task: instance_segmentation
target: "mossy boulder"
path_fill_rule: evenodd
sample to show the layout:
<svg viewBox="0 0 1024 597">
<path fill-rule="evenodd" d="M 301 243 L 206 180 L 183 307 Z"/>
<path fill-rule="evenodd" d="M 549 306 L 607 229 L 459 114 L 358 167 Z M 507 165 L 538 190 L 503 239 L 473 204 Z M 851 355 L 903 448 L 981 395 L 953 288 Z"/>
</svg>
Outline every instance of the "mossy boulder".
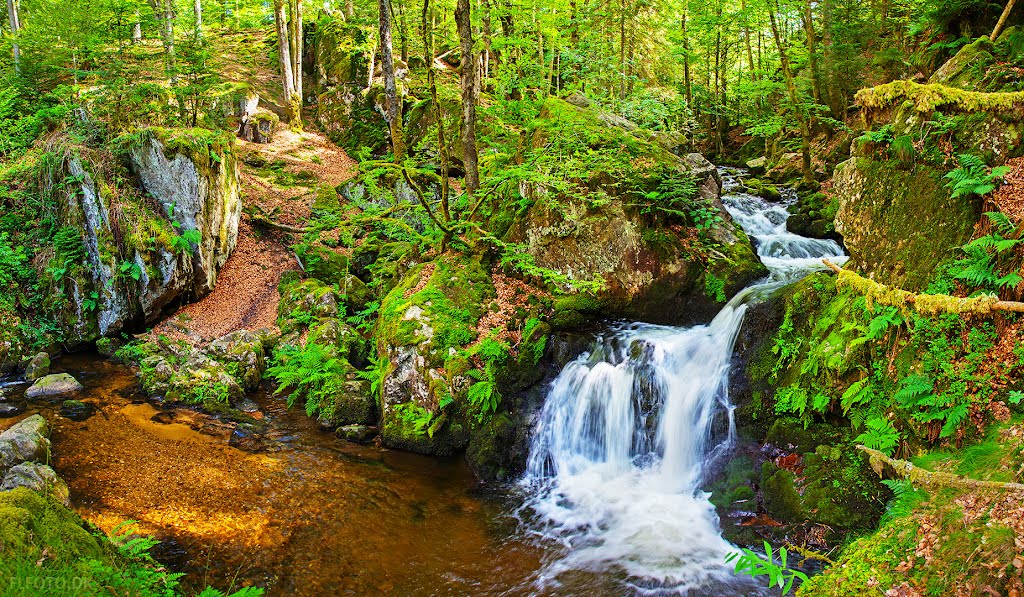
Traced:
<svg viewBox="0 0 1024 597">
<path fill-rule="evenodd" d="M 25 391 L 25 397 L 29 399 L 68 395 L 77 393 L 85 388 L 74 377 L 67 373 L 59 373 L 57 374 L 49 374 L 38 379 Z"/>
<path fill-rule="evenodd" d="M 48 462 L 50 457 L 49 424 L 41 415 L 36 414 L 25 418 L 6 430 L 0 433 L 0 479 L 11 468 L 24 462 Z"/>
<path fill-rule="evenodd" d="M 370 39 L 371 31 L 364 26 L 348 22 L 339 16 L 325 16 L 314 23 L 312 39 L 313 69 L 315 73 L 315 81 L 320 88 L 327 88 L 342 85 L 356 85 L 365 86 L 369 80 L 369 69 L 374 49 Z"/>
<path fill-rule="evenodd" d="M 577 106 L 561 100 L 549 99 L 526 135 L 523 159 L 541 169 L 553 168 L 560 183 L 543 183 L 543 176 L 520 185 L 519 192 L 528 205 L 510 226 L 505 239 L 520 245 L 536 265 L 578 282 L 598 283 L 591 293 L 603 314 L 666 323 L 690 322 L 710 318 L 727 297 L 766 273 L 746 236 L 732 221 L 719 200 L 721 181 L 716 168 L 698 153 L 678 157 L 641 129 L 634 129 L 596 109 Z M 691 215 L 674 221 L 672 214 L 662 211 L 658 202 L 689 183 L 693 187 L 679 211 L 689 210 Z M 711 223 L 700 229 L 688 218 L 699 212 Z M 557 153 L 560 164 L 546 165 L 544 154 Z M 564 293 L 573 286 L 567 283 L 560 288 Z M 539 159 L 533 150 L 544 151 Z"/>
<path fill-rule="evenodd" d="M 28 362 L 25 367 L 25 371 L 24 376 L 27 381 L 34 381 L 48 374 L 50 369 L 51 362 L 48 354 L 44 352 L 40 352 L 33 356 Z"/>
<path fill-rule="evenodd" d="M 0 493 L 0 551 L 6 559 L 29 556 L 37 560 L 45 548 L 51 556 L 46 561 L 58 560 L 66 565 L 83 558 L 101 558 L 108 552 L 103 543 L 87 529 L 81 518 L 54 498 L 42 495 L 24 486 Z"/>
<path fill-rule="evenodd" d="M 67 485 L 50 466 L 34 462 L 24 462 L 9 469 L 0 482 L 0 492 L 12 491 L 17 488 L 26 488 L 41 494 L 46 494 L 51 496 L 60 503 L 66 506 L 70 505 L 70 492 Z"/>
<path fill-rule="evenodd" d="M 387 123 L 378 107 L 383 105 L 383 88 L 377 85 L 364 90 L 362 85 L 340 85 L 320 94 L 317 98 L 316 121 L 330 139 L 354 155 L 367 151 L 372 155 L 382 155 L 387 149 L 389 140 Z"/>
<path fill-rule="evenodd" d="M 896 161 L 855 157 L 837 166 L 831 193 L 838 203 L 834 229 L 842 236 L 850 257 L 849 266 L 877 281 L 909 290 L 920 290 L 932 276 L 936 267 L 951 256 L 951 250 L 968 241 L 981 214 L 981 199 L 973 195 L 952 199 L 943 182 L 943 171 L 919 162 L 908 171 Z"/>
</svg>

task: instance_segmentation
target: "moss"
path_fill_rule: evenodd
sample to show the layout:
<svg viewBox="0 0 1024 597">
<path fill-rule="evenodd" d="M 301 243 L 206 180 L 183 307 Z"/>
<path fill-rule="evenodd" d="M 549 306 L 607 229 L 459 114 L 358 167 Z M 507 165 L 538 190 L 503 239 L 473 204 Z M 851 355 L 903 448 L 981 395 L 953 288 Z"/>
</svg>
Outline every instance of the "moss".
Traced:
<svg viewBox="0 0 1024 597">
<path fill-rule="evenodd" d="M 839 559 L 822 574 L 813 577 L 801 586 L 797 594 L 801 597 L 858 597 L 879 592 L 880 586 L 886 588 L 899 585 L 906 579 L 906 573 L 896 569 L 901 562 L 899 555 L 912 553 L 917 544 L 917 523 L 910 518 L 901 518 L 886 525 L 874 534 L 856 541 L 846 548 Z"/>
<path fill-rule="evenodd" d="M 796 488 L 795 476 L 792 471 L 780 469 L 771 462 L 765 462 L 762 466 L 761 478 L 760 482 L 762 489 L 766 509 L 775 518 L 788 521 L 800 521 L 804 519 L 804 512 L 801 497 Z"/>
<path fill-rule="evenodd" d="M 49 553 L 49 559 L 66 563 L 85 558 L 101 558 L 110 554 L 110 550 L 87 530 L 83 521 L 71 511 L 50 497 L 40 495 L 26 488 L 18 488 L 0 494 L 0 552 L 7 558 L 28 556 L 38 558 L 45 548 Z"/>
<path fill-rule="evenodd" d="M 858 91 L 855 97 L 856 102 L 865 108 L 874 109 L 881 109 L 898 105 L 905 101 L 911 102 L 915 110 L 921 113 L 928 114 L 940 109 L 954 109 L 965 112 L 1016 112 L 1024 108 L 1024 92 L 997 92 L 989 93 L 964 90 L 940 84 L 922 84 L 911 81 L 901 80 Z"/>
</svg>

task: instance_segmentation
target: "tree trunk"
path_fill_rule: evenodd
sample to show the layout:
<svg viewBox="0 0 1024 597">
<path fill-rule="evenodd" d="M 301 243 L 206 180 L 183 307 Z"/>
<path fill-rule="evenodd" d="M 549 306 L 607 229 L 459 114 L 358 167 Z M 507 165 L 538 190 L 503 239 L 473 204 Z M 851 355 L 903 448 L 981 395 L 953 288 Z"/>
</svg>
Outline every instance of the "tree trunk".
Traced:
<svg viewBox="0 0 1024 597">
<path fill-rule="evenodd" d="M 769 14 L 772 31 L 779 54 L 781 66 L 788 94 L 800 129 L 802 155 L 802 168 L 804 181 L 809 183 L 813 181 L 813 172 L 811 167 L 810 144 L 810 131 L 806 116 L 803 113 L 799 104 L 799 97 L 790 65 L 788 54 L 781 37 L 775 15 L 778 9 L 777 1 L 769 5 Z"/>
<path fill-rule="evenodd" d="M 345 9 L 345 14 L 348 20 L 354 17 L 354 0 L 346 0 Z"/>
<path fill-rule="evenodd" d="M 174 4 L 173 0 L 148 0 L 149 3 L 155 15 L 161 26 L 161 36 L 165 59 L 165 68 L 169 78 L 170 83 L 172 87 L 177 85 L 177 79 L 176 64 L 174 42 Z"/>
<path fill-rule="evenodd" d="M 750 76 L 753 81 L 757 79 L 750 37 L 751 37 L 751 31 L 749 25 L 749 16 L 746 11 L 746 0 L 741 0 L 741 10 L 743 13 L 743 31 L 749 68 L 750 72 Z"/>
<path fill-rule="evenodd" d="M 692 110 L 693 98 L 690 65 L 690 56 L 687 29 L 688 1 L 684 4 L 683 13 L 681 19 L 681 31 L 683 39 L 684 82 L 687 103 L 687 107 Z"/>
<path fill-rule="evenodd" d="M 821 95 L 818 62 L 816 33 L 813 21 L 812 0 L 805 0 L 803 21 L 807 44 L 809 59 L 810 76 L 812 85 L 812 93 L 815 103 L 821 104 Z"/>
<path fill-rule="evenodd" d="M 1008 0 L 994 29 L 990 37 L 993 42 L 997 39 L 1003 28 L 1015 4 L 1015 0 Z"/>
<path fill-rule="evenodd" d="M 401 106 L 397 91 L 392 50 L 391 14 L 389 0 L 378 0 L 380 49 L 387 107 L 386 108 L 386 117 L 390 132 L 395 163 L 400 164 L 405 160 L 405 149 L 403 136 Z"/>
<path fill-rule="evenodd" d="M 194 0 L 193 11 L 194 9 L 195 23 L 195 33 L 197 37 L 202 37 L 203 11 L 202 7 L 201 0 Z"/>
<path fill-rule="evenodd" d="M 132 32 L 132 44 L 138 44 L 142 42 L 142 31 L 140 15 L 136 9 L 133 25 Z"/>
<path fill-rule="evenodd" d="M 299 115 L 295 113 L 293 99 L 295 92 L 293 85 L 294 79 L 292 71 L 292 62 L 290 54 L 290 46 L 287 19 L 285 11 L 284 0 L 274 0 L 274 15 L 278 41 L 279 64 L 283 81 L 283 90 L 286 106 L 287 115 L 289 122 L 294 122 Z"/>
<path fill-rule="evenodd" d="M 408 65 L 409 57 L 408 29 L 405 14 L 403 0 L 397 0 L 398 5 L 399 29 L 401 38 L 400 43 L 401 60 Z"/>
<path fill-rule="evenodd" d="M 13 60 L 16 74 L 20 74 L 20 61 L 21 55 L 18 40 L 20 28 L 20 22 L 16 0 L 7 0 L 7 8 L 12 38 L 12 42 Z"/>
<path fill-rule="evenodd" d="M 427 68 L 427 79 L 434 111 L 434 116 L 437 123 L 437 132 L 438 151 L 442 181 L 440 202 L 442 214 L 445 222 L 451 221 L 449 205 L 449 194 L 450 188 L 448 156 L 443 117 L 443 113 L 438 98 L 436 80 L 432 21 L 430 7 L 430 0 L 424 0 L 422 16 L 422 27 L 424 42 L 424 57 Z"/>
<path fill-rule="evenodd" d="M 301 118 L 301 104 L 303 100 L 303 56 L 304 52 L 303 21 L 303 11 L 302 0 L 290 0 L 289 6 L 290 10 L 290 44 L 293 80 L 292 84 L 293 92 L 298 97 L 298 104 L 295 108 L 296 115 Z"/>
<path fill-rule="evenodd" d="M 471 199 L 479 186 L 478 161 L 475 130 L 475 89 L 476 62 L 473 45 L 469 0 L 457 0 L 455 15 L 456 24 L 460 40 L 461 59 L 460 64 L 460 77 L 462 105 L 462 138 L 464 154 L 465 180 L 467 194 Z"/>
<path fill-rule="evenodd" d="M 621 0 L 620 6 L 619 25 L 619 70 L 621 78 L 620 89 L 620 98 L 624 99 L 626 95 L 626 30 L 625 26 L 627 5 L 626 7 L 626 0 Z"/>
</svg>

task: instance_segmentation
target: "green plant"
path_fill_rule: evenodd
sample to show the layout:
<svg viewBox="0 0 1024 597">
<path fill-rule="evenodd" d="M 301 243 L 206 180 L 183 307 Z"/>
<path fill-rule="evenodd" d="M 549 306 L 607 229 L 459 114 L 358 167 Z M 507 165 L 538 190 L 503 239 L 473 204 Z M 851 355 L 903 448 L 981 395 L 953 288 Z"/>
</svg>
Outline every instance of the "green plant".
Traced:
<svg viewBox="0 0 1024 597">
<path fill-rule="evenodd" d="M 883 417 L 872 417 L 867 420 L 866 425 L 866 430 L 856 437 L 854 441 L 867 447 L 878 450 L 887 455 L 891 456 L 900 442 L 900 435 L 889 420 Z"/>
<path fill-rule="evenodd" d="M 725 280 L 708 271 L 704 274 L 705 288 L 705 294 L 710 298 L 718 302 L 725 302 L 727 297 L 725 291 Z"/>
<path fill-rule="evenodd" d="M 765 540 L 765 556 L 760 555 L 745 547 L 739 552 L 732 552 L 725 557 L 726 563 L 735 562 L 734 573 L 739 574 L 745 574 L 755 578 L 759 576 L 768 576 L 768 586 L 781 588 L 784 596 L 794 589 L 794 584 L 798 580 L 802 583 L 808 580 L 807 575 L 788 566 L 788 553 L 786 547 L 780 547 L 778 551 L 779 560 L 776 564 L 773 547 Z"/>
<path fill-rule="evenodd" d="M 181 253 L 195 254 L 195 250 L 194 246 L 199 244 L 202 239 L 200 231 L 196 229 L 186 230 L 179 235 L 171 236 L 171 247 L 174 252 Z M 181 227 L 176 221 L 174 224 L 177 229 Z"/>
<path fill-rule="evenodd" d="M 272 366 L 266 370 L 266 375 L 276 381 L 279 386 L 273 394 L 278 395 L 288 391 L 287 403 L 290 408 L 298 401 L 305 400 L 305 412 L 311 417 L 319 415 L 329 419 L 334 418 L 337 405 L 334 399 L 345 391 L 345 382 L 351 366 L 333 350 L 314 343 L 310 343 L 305 346 L 284 345 L 275 351 Z"/>
<path fill-rule="evenodd" d="M 1009 168 L 1005 166 L 1000 166 L 989 169 L 980 158 L 970 154 L 961 154 L 957 156 L 958 167 L 946 174 L 944 178 L 948 180 L 945 186 L 951 190 L 951 199 L 969 195 L 984 196 L 995 189 L 999 180 L 1009 172 Z"/>
<path fill-rule="evenodd" d="M 477 421 L 482 422 L 485 417 L 490 414 L 496 412 L 501 396 L 493 381 L 478 381 L 469 388 L 468 395 L 469 403 L 475 408 Z"/>
<path fill-rule="evenodd" d="M 118 270 L 121 277 L 128 277 L 136 281 L 140 280 L 142 273 L 142 268 L 133 261 L 122 261 L 119 266 Z"/>
<path fill-rule="evenodd" d="M 1024 278 L 1014 270 L 1004 274 L 1002 268 L 1006 258 L 1012 256 L 1015 250 L 1024 240 L 1018 237 L 1019 231 L 1006 215 L 999 212 L 985 212 L 994 227 L 993 232 L 971 241 L 960 248 L 965 256 L 951 264 L 948 269 L 954 278 L 985 290 L 994 291 L 1016 287 Z"/>
</svg>

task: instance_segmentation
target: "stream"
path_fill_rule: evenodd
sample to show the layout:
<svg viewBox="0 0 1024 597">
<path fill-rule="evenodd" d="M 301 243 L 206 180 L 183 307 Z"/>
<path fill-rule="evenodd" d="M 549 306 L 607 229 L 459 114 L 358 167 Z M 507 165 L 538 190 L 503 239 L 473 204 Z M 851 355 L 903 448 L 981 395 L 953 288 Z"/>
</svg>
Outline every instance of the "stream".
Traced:
<svg viewBox="0 0 1024 597">
<path fill-rule="evenodd" d="M 230 427 L 189 409 L 158 409 L 145 400 L 130 370 L 93 354 L 69 354 L 56 361 L 55 371 L 72 372 L 85 386 L 82 399 L 98 404 L 98 413 L 81 423 L 57 416 L 58 404 L 30 403 L 27 412 L 41 412 L 53 423 L 54 466 L 71 487 L 73 508 L 87 520 L 108 532 L 125 520 L 138 520 L 138 530 L 163 540 L 155 555 L 173 569 L 185 571 L 188 588 L 253 584 L 269 587 L 267 595 L 395 594 L 400 595 L 641 594 L 750 595 L 762 586 L 734 576 L 723 557 L 735 548 L 721 538 L 718 516 L 701 487 L 708 464 L 727 453 L 734 436 L 727 382 L 733 346 L 749 302 L 822 266 L 821 256 L 842 263 L 842 249 L 833 241 L 808 239 L 786 231 L 786 208 L 741 192 L 740 171 L 723 169 L 725 208 L 752 238 L 771 276 L 734 297 L 709 324 L 683 328 L 634 323 L 614 323 L 555 379 L 537 423 L 525 477 L 513 487 L 495 491 L 480 488 L 461 458 L 441 459 L 345 442 L 319 430 L 316 422 L 262 389 L 254 397 L 271 429 L 269 449 L 255 454 L 229 446 Z M 17 419 L 0 419 L 1 431 Z"/>
</svg>

